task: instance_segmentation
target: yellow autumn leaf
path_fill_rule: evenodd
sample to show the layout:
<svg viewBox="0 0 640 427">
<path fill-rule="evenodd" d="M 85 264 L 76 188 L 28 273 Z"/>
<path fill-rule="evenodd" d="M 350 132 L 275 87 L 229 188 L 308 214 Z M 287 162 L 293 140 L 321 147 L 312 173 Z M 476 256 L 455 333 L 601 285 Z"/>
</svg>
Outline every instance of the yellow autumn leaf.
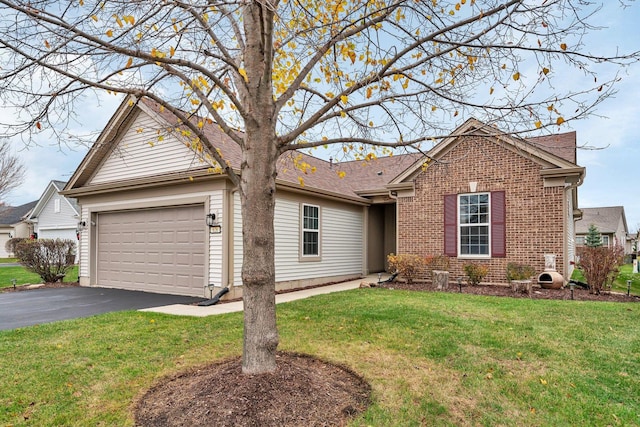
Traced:
<svg viewBox="0 0 640 427">
<path fill-rule="evenodd" d="M 543 67 L 542 72 L 545 75 L 547 75 L 549 72 L 550 71 L 549 68 Z"/>
<path fill-rule="evenodd" d="M 107 30 L 106 33 L 107 37 L 113 37 L 113 30 L 111 29 Z"/>
<path fill-rule="evenodd" d="M 565 122 L 564 118 L 562 117 L 558 117 L 555 124 L 560 125 Z"/>
<path fill-rule="evenodd" d="M 98 21 L 98 17 L 96 15 L 92 15 L 91 18 L 93 20 L 96 22 Z"/>
<path fill-rule="evenodd" d="M 304 187 L 304 179 L 302 177 L 298 177 L 298 180 L 301 187 Z"/>
<path fill-rule="evenodd" d="M 50 42 L 49 44 L 48 40 L 47 41 L 46 39 L 44 43 L 46 48 L 49 49 L 50 47 Z"/>
<path fill-rule="evenodd" d="M 125 68 L 129 68 L 133 63 L 133 58 L 131 57 L 130 56 L 126 64 Z"/>
<path fill-rule="evenodd" d="M 542 122 L 540 121 L 536 121 L 535 123 L 535 127 L 539 129 L 540 128 L 542 127 Z"/>
<path fill-rule="evenodd" d="M 341 179 L 345 177 L 346 176 L 346 172 L 342 171 L 339 171 L 338 174 L 339 178 L 341 178 Z"/>
<path fill-rule="evenodd" d="M 520 78 L 520 73 L 518 72 L 516 72 L 512 77 L 514 81 L 518 81 Z"/>
<path fill-rule="evenodd" d="M 242 76 L 246 83 L 247 81 L 248 83 L 248 78 L 246 72 L 247 71 L 243 68 L 239 68 L 238 71 L 238 73 Z"/>
<path fill-rule="evenodd" d="M 563 50 L 563 51 L 567 50 L 567 44 L 565 43 L 561 43 L 560 46 L 561 50 Z"/>
<path fill-rule="evenodd" d="M 372 96 L 372 92 L 374 90 L 370 87 L 367 87 L 366 94 L 366 98 L 368 99 Z"/>
<path fill-rule="evenodd" d="M 494 92 L 494 88 L 492 87 L 491 86 L 489 94 L 492 95 Z"/>
<path fill-rule="evenodd" d="M 543 385 L 547 385 L 547 381 L 545 379 L 541 378 L 540 379 L 540 383 Z"/>
<path fill-rule="evenodd" d="M 83 6 L 84 5 L 84 1 L 82 0 L 80 0 L 79 3 L 80 6 Z"/>
<path fill-rule="evenodd" d="M 173 57 L 175 53 L 175 49 L 172 45 L 170 48 L 170 57 Z"/>
<path fill-rule="evenodd" d="M 345 106 L 348 102 L 348 96 L 344 95 L 341 95 L 340 98 L 341 101 Z"/>
</svg>

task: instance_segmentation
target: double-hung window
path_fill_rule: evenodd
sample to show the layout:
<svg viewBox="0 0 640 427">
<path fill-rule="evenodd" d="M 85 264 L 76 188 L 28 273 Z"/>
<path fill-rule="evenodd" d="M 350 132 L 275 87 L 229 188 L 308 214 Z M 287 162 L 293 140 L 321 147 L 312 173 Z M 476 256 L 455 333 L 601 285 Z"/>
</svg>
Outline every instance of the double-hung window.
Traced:
<svg viewBox="0 0 640 427">
<path fill-rule="evenodd" d="M 450 194 L 444 196 L 444 253 L 448 256 L 486 258 L 484 257 L 500 258 L 506 257 L 506 199 L 504 191 L 494 191 L 490 192 L 465 194 Z"/>
<path fill-rule="evenodd" d="M 302 209 L 302 257 L 320 257 L 320 210 L 319 206 L 303 204 Z"/>
<path fill-rule="evenodd" d="M 475 194 L 459 195 L 459 247 L 461 256 L 490 256 L 490 200 L 489 193 L 477 193 Z"/>
</svg>

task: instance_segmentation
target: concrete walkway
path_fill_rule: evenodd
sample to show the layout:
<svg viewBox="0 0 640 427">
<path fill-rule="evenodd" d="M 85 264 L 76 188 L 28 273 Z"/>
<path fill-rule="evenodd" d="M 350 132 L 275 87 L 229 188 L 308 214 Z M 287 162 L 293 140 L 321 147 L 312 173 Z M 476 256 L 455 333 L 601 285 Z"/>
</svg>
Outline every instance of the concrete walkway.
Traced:
<svg viewBox="0 0 640 427">
<path fill-rule="evenodd" d="M 233 301 L 235 302 L 221 303 L 206 307 L 191 305 L 176 304 L 150 308 L 140 310 L 140 311 L 199 317 L 203 317 L 234 312 L 239 312 L 243 310 L 243 301 Z M 305 289 L 276 295 L 276 304 L 307 298 L 318 295 L 349 290 L 358 288 L 361 283 L 378 283 L 378 275 L 374 274 L 363 278 L 331 285 L 322 286 L 314 288 Z M 384 274 L 383 281 L 388 276 Z"/>
</svg>

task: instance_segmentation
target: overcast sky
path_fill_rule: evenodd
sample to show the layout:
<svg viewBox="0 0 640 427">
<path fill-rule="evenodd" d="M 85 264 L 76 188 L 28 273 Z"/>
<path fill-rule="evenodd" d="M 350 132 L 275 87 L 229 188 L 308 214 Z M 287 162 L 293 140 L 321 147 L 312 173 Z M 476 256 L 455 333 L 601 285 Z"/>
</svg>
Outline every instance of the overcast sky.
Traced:
<svg viewBox="0 0 640 427">
<path fill-rule="evenodd" d="M 598 107 L 597 113 L 603 117 L 593 117 L 559 129 L 563 131 L 577 130 L 578 146 L 588 146 L 602 148 L 597 150 L 578 149 L 578 164 L 585 167 L 587 171 L 585 181 L 579 189 L 579 207 L 624 206 L 628 225 L 630 231 L 640 229 L 640 63 L 635 66 L 621 71 L 617 94 Z M 6 200 L 7 204 L 15 206 L 38 199 L 52 179 L 67 181 L 81 161 L 89 148 L 80 146 L 67 147 L 58 145 L 57 141 L 39 141 L 39 145 L 26 148 L 22 142 L 13 141 L 14 149 L 27 167 L 27 173 L 25 183 L 10 194 Z M 640 4 L 635 3 L 632 8 L 623 9 L 618 6 L 618 2 L 607 1 L 601 17 L 601 25 L 606 28 L 592 35 L 593 44 L 611 48 L 620 47 L 622 51 L 640 50 Z M 97 131 L 103 127 L 119 105 L 120 98 L 106 95 L 101 103 L 89 102 L 78 113 L 81 123 L 78 127 L 77 132 Z M 574 79 L 569 76 L 555 76 L 555 84 L 571 85 Z"/>
</svg>

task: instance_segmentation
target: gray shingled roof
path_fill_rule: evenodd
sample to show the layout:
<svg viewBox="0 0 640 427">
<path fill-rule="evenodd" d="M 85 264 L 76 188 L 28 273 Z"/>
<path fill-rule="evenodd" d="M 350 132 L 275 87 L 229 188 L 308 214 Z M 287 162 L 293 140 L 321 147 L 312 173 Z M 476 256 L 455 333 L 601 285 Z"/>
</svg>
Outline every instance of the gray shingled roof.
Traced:
<svg viewBox="0 0 640 427">
<path fill-rule="evenodd" d="M 396 177 L 420 159 L 423 155 L 419 153 L 382 157 L 367 161 L 354 161 L 339 163 L 333 163 L 299 152 L 287 152 L 280 157 L 277 165 L 278 179 L 287 183 L 304 186 L 357 198 L 363 193 L 381 190 Z M 576 132 L 563 133 L 526 139 L 527 142 L 544 150 L 575 163 Z M 240 147 L 216 125 L 209 123 L 203 129 L 210 140 L 215 141 L 224 158 L 234 168 L 239 169 L 242 157 Z M 176 123 L 176 117 L 169 111 L 161 108 L 152 100 L 145 98 L 141 100 L 168 123 Z M 295 166 L 304 162 L 310 166 L 306 171 Z"/>
<path fill-rule="evenodd" d="M 15 224 L 21 221 L 23 217 L 29 213 L 37 203 L 37 200 L 16 207 L 12 206 L 6 206 L 0 207 L 0 225 L 10 225 Z"/>
<path fill-rule="evenodd" d="M 591 224 L 595 225 L 600 233 L 610 234 L 615 233 L 618 229 L 619 222 L 621 217 L 625 222 L 624 226 L 626 232 L 626 220 L 624 214 L 624 207 L 620 206 L 616 206 L 612 207 L 582 208 L 583 215 L 581 219 L 577 221 L 575 230 L 576 234 L 587 234 L 589 227 Z"/>
</svg>

